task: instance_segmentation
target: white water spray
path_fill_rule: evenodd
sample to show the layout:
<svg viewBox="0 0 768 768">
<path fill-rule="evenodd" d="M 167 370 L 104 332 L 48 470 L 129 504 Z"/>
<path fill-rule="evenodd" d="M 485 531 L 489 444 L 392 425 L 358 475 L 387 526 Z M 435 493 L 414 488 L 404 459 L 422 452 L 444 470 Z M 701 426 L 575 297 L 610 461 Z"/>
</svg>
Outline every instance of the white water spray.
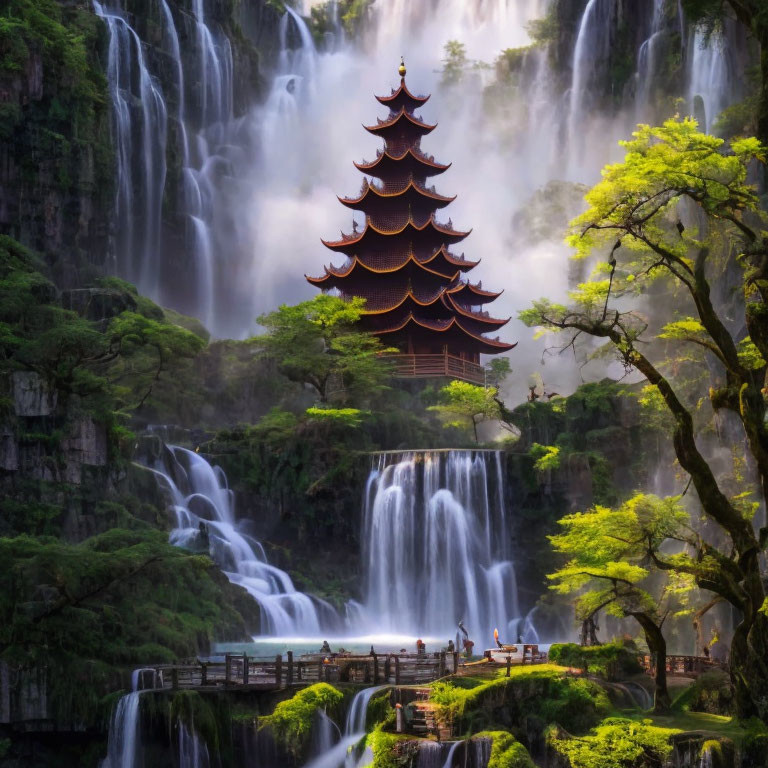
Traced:
<svg viewBox="0 0 768 768">
<path fill-rule="evenodd" d="M 435 637 L 452 638 L 459 621 L 463 621 L 471 635 L 488 643 L 496 626 L 508 641 L 520 612 L 503 496 L 503 476 L 497 452 L 479 451 L 423 452 L 379 455 L 366 487 L 362 537 L 365 590 L 363 613 L 370 631 L 407 633 Z"/>
<path fill-rule="evenodd" d="M 263 547 L 256 539 L 240 530 L 235 516 L 233 492 L 227 487 L 226 477 L 221 469 L 210 464 L 201 456 L 184 448 L 168 446 L 171 467 L 157 466 L 154 470 L 170 494 L 172 506 L 176 515 L 177 526 L 171 533 L 170 540 L 174 545 L 193 548 L 204 545 L 206 538 L 208 551 L 232 582 L 244 588 L 259 604 L 263 620 L 262 634 L 285 636 L 318 636 L 325 627 L 321 623 L 319 609 L 326 615 L 333 616 L 334 612 L 331 606 L 296 590 L 289 575 L 268 562 Z"/>
</svg>

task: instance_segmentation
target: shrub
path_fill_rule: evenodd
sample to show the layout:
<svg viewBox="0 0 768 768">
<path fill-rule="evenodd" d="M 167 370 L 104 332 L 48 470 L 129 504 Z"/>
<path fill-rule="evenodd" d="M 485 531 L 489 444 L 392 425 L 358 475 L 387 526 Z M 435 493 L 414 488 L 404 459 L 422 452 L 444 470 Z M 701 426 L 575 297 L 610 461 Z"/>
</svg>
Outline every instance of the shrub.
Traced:
<svg viewBox="0 0 768 768">
<path fill-rule="evenodd" d="M 485 731 L 475 734 L 474 738 L 490 738 L 492 742 L 490 759 L 486 768 L 534 768 L 534 764 L 526 748 L 516 740 L 512 734 L 504 731 Z"/>
<path fill-rule="evenodd" d="M 618 641 L 596 646 L 580 646 L 574 643 L 556 644 L 552 645 L 549 652 L 549 659 L 554 663 L 583 670 L 607 680 L 617 680 L 629 675 L 641 672 L 642 668 L 634 651 Z"/>
<path fill-rule="evenodd" d="M 605 720 L 587 735 L 576 739 L 571 738 L 566 734 L 551 731 L 548 736 L 548 744 L 568 759 L 572 768 L 640 768 L 644 766 L 655 766 L 664 764 L 673 749 L 669 737 L 681 731 L 652 726 L 650 719 L 639 722 L 618 718 L 610 718 Z"/>
<path fill-rule="evenodd" d="M 319 709 L 323 709 L 327 712 L 332 711 L 339 707 L 343 701 L 343 694 L 328 683 L 317 683 L 296 693 L 293 697 L 279 703 L 271 715 L 260 718 L 259 728 L 270 727 L 276 741 L 295 757 L 299 758 L 304 755 L 311 732 L 314 713 Z"/>
</svg>

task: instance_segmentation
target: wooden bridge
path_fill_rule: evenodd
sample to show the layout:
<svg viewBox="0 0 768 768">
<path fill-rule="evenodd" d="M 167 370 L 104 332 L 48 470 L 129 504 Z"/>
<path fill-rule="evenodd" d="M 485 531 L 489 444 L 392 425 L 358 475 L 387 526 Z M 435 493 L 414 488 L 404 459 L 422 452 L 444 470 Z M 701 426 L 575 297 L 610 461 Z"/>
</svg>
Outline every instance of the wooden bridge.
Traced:
<svg viewBox="0 0 768 768">
<path fill-rule="evenodd" d="M 726 665 L 720 662 L 715 661 L 708 657 L 702 656 L 670 655 L 666 655 L 666 670 L 668 674 L 692 677 L 696 677 L 704 672 L 714 669 L 725 669 Z M 656 659 L 648 654 L 639 657 L 640 662 L 646 672 L 650 675 L 655 675 L 656 669 Z"/>
<path fill-rule="evenodd" d="M 276 690 L 291 686 L 322 682 L 339 683 L 413 685 L 427 683 L 457 672 L 459 654 L 446 652 L 395 654 L 374 654 L 363 656 L 343 654 L 307 654 L 295 659 L 293 652 L 288 651 L 285 656 L 263 657 L 252 657 L 245 654 L 226 654 L 223 661 L 196 660 L 185 664 L 158 665 L 137 670 L 139 690 L 220 689 Z"/>
</svg>

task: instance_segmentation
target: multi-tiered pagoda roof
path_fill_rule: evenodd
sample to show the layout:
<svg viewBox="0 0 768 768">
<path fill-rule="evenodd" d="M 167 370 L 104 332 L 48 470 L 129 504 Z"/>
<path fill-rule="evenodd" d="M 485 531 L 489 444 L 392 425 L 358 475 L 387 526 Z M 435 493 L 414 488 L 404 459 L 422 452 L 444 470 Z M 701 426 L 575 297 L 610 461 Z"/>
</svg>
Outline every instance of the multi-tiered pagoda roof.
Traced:
<svg viewBox="0 0 768 768">
<path fill-rule="evenodd" d="M 364 128 L 384 141 L 384 147 L 371 162 L 354 163 L 366 176 L 358 195 L 338 198 L 342 204 L 365 215 L 365 225 L 339 238 L 322 242 L 331 250 L 348 258 L 341 266 L 326 266 L 323 276 L 306 278 L 323 290 L 337 290 L 342 297 L 364 296 L 366 303 L 362 326 L 380 337 L 387 346 L 396 347 L 404 356 L 441 356 L 471 365 L 479 363 L 479 355 L 505 352 L 514 346 L 491 336 L 510 320 L 494 318 L 482 308 L 500 295 L 465 277 L 479 262 L 468 259 L 452 250 L 471 233 L 457 228 L 441 213 L 456 197 L 440 194 L 427 180 L 450 168 L 421 150 L 420 143 L 435 127 L 414 114 L 430 97 L 411 94 L 405 83 L 405 67 L 401 62 L 399 87 L 388 96 L 375 97 L 390 110 L 386 118 Z"/>
</svg>

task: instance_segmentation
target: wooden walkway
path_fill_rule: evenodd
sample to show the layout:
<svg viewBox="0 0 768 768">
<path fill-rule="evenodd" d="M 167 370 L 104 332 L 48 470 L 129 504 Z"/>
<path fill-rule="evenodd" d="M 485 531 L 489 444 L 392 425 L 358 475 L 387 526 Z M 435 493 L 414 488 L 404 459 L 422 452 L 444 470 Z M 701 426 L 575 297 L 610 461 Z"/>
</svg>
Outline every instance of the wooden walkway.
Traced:
<svg viewBox="0 0 768 768">
<path fill-rule="evenodd" d="M 437 652 L 428 654 L 380 654 L 361 656 L 334 654 L 329 655 L 309 654 L 296 659 L 290 650 L 286 655 L 267 658 L 227 653 L 223 661 L 197 661 L 185 664 L 158 665 L 137 670 L 139 690 L 222 689 L 274 690 L 319 682 L 369 684 L 417 685 L 433 681 L 458 671 L 458 653 Z"/>
<path fill-rule="evenodd" d="M 717 662 L 708 657 L 701 656 L 667 655 L 666 660 L 666 670 L 668 674 L 692 677 L 697 677 L 704 672 L 716 669 L 725 669 L 726 665 L 720 662 Z M 649 655 L 639 656 L 640 662 L 647 674 L 651 675 L 655 675 L 656 667 L 655 659 Z"/>
</svg>

